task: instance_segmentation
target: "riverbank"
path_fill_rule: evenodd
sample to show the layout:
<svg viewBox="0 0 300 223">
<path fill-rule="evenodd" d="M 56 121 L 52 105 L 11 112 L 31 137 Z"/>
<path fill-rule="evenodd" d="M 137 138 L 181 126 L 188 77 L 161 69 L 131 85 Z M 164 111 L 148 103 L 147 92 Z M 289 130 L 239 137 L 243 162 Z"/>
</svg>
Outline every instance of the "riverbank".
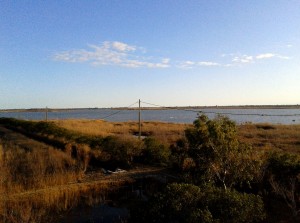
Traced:
<svg viewBox="0 0 300 223">
<path fill-rule="evenodd" d="M 300 105 L 298 104 L 296 105 L 235 105 L 217 106 L 219 105 L 213 106 L 177 106 L 155 107 L 141 107 L 142 110 L 162 110 L 177 109 L 181 110 L 182 109 L 232 109 L 300 109 Z M 110 109 L 117 110 L 137 110 L 140 108 L 136 107 L 121 107 L 101 108 L 95 107 L 93 108 L 39 108 L 21 109 L 23 108 L 15 109 L 0 109 L 0 112 L 46 112 L 44 111 L 53 112 L 69 111 L 88 110 Z"/>
<path fill-rule="evenodd" d="M 14 118 L 24 120 L 57 120 L 76 119 L 99 120 L 105 120 L 113 122 L 122 122 L 138 120 L 139 114 L 142 122 L 153 121 L 172 123 L 180 123 L 191 124 L 197 117 L 199 113 L 207 115 L 209 118 L 213 118 L 219 115 L 227 116 L 238 124 L 245 123 L 259 123 L 282 124 L 300 124 L 300 109 L 285 108 L 271 109 L 263 108 L 265 109 L 250 109 L 250 107 L 246 109 L 228 109 L 230 108 L 223 109 L 219 107 L 217 108 L 190 109 L 168 108 L 160 109 L 142 109 L 141 113 L 136 109 L 121 109 L 117 110 L 116 108 L 112 109 L 84 109 L 62 110 L 46 110 L 38 112 L 37 110 L 30 110 L 26 112 L 17 111 L 15 112 L 0 112 L 0 117 L 7 118 Z"/>
</svg>

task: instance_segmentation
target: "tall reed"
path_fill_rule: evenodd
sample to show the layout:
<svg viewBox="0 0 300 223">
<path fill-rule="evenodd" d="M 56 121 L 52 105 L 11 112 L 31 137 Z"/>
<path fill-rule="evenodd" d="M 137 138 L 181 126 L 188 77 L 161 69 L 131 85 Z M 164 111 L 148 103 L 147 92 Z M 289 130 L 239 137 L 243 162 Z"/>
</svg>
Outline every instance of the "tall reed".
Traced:
<svg viewBox="0 0 300 223">
<path fill-rule="evenodd" d="M 81 181 L 82 175 L 86 169 L 89 161 L 90 150 L 88 146 L 84 145 L 70 145 L 74 149 L 73 154 L 52 148 L 32 148 L 29 150 L 25 150 L 17 146 L 10 143 L 0 141 L 0 223 L 14 223 L 55 222 L 54 213 L 59 213 L 67 210 L 80 204 L 86 205 L 92 205 L 105 199 L 103 197 L 110 191 L 132 180 L 127 178 L 119 179 L 119 178 L 89 181 Z M 73 155 L 76 150 L 76 156 Z"/>
</svg>

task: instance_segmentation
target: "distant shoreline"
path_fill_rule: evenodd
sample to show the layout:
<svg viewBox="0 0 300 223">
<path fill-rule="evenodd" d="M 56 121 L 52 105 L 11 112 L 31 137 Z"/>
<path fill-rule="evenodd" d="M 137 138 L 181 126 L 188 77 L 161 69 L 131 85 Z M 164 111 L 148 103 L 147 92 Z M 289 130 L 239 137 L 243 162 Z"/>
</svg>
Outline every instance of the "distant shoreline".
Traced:
<svg viewBox="0 0 300 223">
<path fill-rule="evenodd" d="M 141 107 L 142 110 L 159 110 L 178 109 L 185 109 L 189 110 L 198 109 L 300 109 L 300 105 L 298 104 L 296 105 L 254 105 L 222 106 L 181 106 L 159 107 Z M 129 108 L 123 107 L 113 107 L 111 108 L 43 108 L 21 109 L 0 109 L 0 112 L 46 112 L 47 109 L 49 113 L 50 112 L 72 111 L 81 110 L 95 110 L 102 109 L 123 110 L 137 110 L 140 108 L 136 107 Z"/>
</svg>

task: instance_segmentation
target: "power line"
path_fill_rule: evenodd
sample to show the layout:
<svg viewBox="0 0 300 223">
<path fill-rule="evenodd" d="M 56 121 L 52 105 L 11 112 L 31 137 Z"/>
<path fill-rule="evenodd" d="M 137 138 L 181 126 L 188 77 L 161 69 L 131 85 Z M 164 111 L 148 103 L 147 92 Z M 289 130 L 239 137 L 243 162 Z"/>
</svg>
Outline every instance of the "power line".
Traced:
<svg viewBox="0 0 300 223">
<path fill-rule="evenodd" d="M 105 119 L 109 117 L 113 116 L 124 111 L 124 109 L 120 110 L 116 112 L 110 114 L 104 117 L 100 118 L 101 119 Z M 125 108 L 129 108 L 138 103 L 138 101 L 128 106 L 124 107 Z"/>
<path fill-rule="evenodd" d="M 189 111 L 198 113 L 201 112 L 201 111 L 189 109 L 185 109 L 181 108 L 182 109 L 175 107 L 171 107 L 163 106 L 159 105 L 146 102 L 140 101 L 143 103 L 149 105 L 163 108 L 172 110 L 176 110 Z"/>
<path fill-rule="evenodd" d="M 141 104 L 142 103 L 148 105 L 153 106 L 164 109 L 175 110 L 191 112 L 198 113 L 212 114 L 219 115 L 223 115 L 242 116 L 257 116 L 276 117 L 285 117 L 300 116 L 300 114 L 268 114 L 250 113 L 239 113 L 223 112 L 205 111 L 201 110 L 189 109 L 180 108 L 176 107 L 164 106 L 147 102 L 143 101 L 140 101 Z M 123 109 L 116 112 L 110 114 L 99 119 L 105 119 L 109 117 L 113 116 L 120 113 L 124 111 L 124 109 Z M 136 104 L 140 103 L 138 101 L 132 104 L 122 108 L 129 108 Z"/>
<path fill-rule="evenodd" d="M 188 111 L 193 112 L 199 113 L 214 114 L 226 115 L 249 116 L 264 116 L 273 117 L 271 116 L 278 117 L 287 117 L 296 116 L 300 116 L 300 114 L 267 114 L 249 113 L 238 113 L 222 112 L 204 111 L 202 110 L 186 109 L 174 107 L 163 106 L 151 103 L 145 102 L 142 101 L 142 103 L 153 106 L 167 109 L 174 110 Z"/>
</svg>

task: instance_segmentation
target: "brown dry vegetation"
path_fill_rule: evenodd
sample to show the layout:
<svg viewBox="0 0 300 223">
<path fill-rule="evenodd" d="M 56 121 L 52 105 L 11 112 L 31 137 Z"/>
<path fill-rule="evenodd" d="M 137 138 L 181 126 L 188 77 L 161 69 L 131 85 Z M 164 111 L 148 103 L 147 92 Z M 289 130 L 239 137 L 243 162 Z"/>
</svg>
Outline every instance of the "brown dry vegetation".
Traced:
<svg viewBox="0 0 300 223">
<path fill-rule="evenodd" d="M 80 204 L 85 205 L 91 205 L 100 201 L 102 195 L 117 188 L 125 183 L 132 182 L 132 174 L 143 174 L 150 170 L 140 169 L 134 170 L 119 176 L 106 176 L 101 172 L 95 174 L 85 173 L 88 165 L 91 154 L 97 153 L 97 151 L 91 151 L 90 147 L 86 144 L 80 144 L 70 141 L 71 143 L 66 142 L 64 138 L 45 134 L 40 139 L 57 137 L 54 140 L 61 140 L 65 146 L 62 151 L 45 144 L 44 140 L 40 141 L 35 140 L 26 136 L 26 131 L 20 127 L 13 130 L 0 125 L 0 222 L 34 222 L 55 221 L 52 217 L 54 213 L 67 210 Z M 25 124 L 30 124 L 29 122 L 25 122 Z M 35 136 L 33 133 L 29 136 Z"/>
<path fill-rule="evenodd" d="M 124 137 L 130 137 L 138 134 L 138 122 L 109 122 L 101 120 L 55 120 L 54 123 L 60 127 L 66 128 L 66 129 L 79 132 L 80 133 L 98 136 L 105 136 L 114 135 Z M 168 143 L 170 144 L 176 142 L 176 140 L 184 136 L 184 130 L 187 128 L 188 124 L 182 124 L 159 122 L 142 122 L 142 136 L 151 136 L 163 143 Z"/>
<path fill-rule="evenodd" d="M 14 134 L 3 133 L 0 128 L 0 223 L 4 218 L 6 222 L 41 222 L 41 219 L 45 220 L 45 216 L 53 210 L 66 210 L 80 203 L 83 198 L 85 203 L 90 204 L 94 202 L 98 202 L 102 194 L 112 189 L 112 185 L 117 186 L 129 181 L 129 178 L 117 179 L 107 179 L 102 176 L 101 180 L 88 179 L 85 173 L 91 153 L 94 157 L 98 150 L 93 151 L 85 144 L 68 143 L 64 137 L 55 139 L 62 140 L 65 146 L 63 151 L 54 148 L 50 146 L 25 137 L 18 133 L 18 137 Z M 287 152 L 300 153 L 300 125 L 243 124 L 238 126 L 238 134 L 241 141 L 252 145 L 255 149 L 262 150 L 281 150 Z M 51 122 L 58 126 L 76 133 L 94 136 L 117 136 L 124 140 L 133 139 L 133 135 L 137 135 L 138 131 L 138 122 L 108 122 L 100 120 L 56 120 Z M 164 144 L 171 145 L 184 136 L 184 130 L 191 125 L 185 124 L 166 123 L 158 122 L 143 122 L 142 127 L 142 135 L 152 137 Z M 77 153 L 77 157 L 72 157 L 72 147 L 76 147 Z M 56 136 L 44 135 L 49 138 Z M 103 156 L 105 150 L 99 155 Z"/>
<path fill-rule="evenodd" d="M 43 188 L 49 186 L 64 184 L 70 181 L 77 179 L 78 171 L 77 170 L 75 161 L 65 153 L 61 151 L 52 148 L 44 149 L 35 148 L 28 152 L 15 146 L 9 145 L 4 145 L 2 151 L 2 158 L 1 166 L 2 164 L 1 173 L 4 187 L 6 192 L 11 193 L 19 193 L 28 190 Z"/>
<path fill-rule="evenodd" d="M 265 123 L 267 124 L 248 124 L 238 125 L 238 131 L 239 139 L 243 142 L 251 145 L 257 149 L 270 150 L 277 149 L 288 152 L 300 153 L 300 125 L 274 125 Z M 77 131 L 85 134 L 105 136 L 112 135 L 123 136 L 129 137 L 138 132 L 138 122 L 108 122 L 100 120 L 58 120 L 53 122 L 59 126 L 67 129 Z M 174 143 L 177 140 L 184 136 L 184 131 L 190 124 L 182 124 L 158 122 L 143 122 L 142 127 L 142 133 L 146 136 L 151 136 L 163 143 L 170 144 Z"/>
<path fill-rule="evenodd" d="M 33 148 L 29 151 L 11 143 L 4 142 L 0 142 L 0 159 L 1 163 L 0 174 L 0 221 L 7 222 L 33 222 L 39 220 L 41 216 L 45 214 L 45 210 L 41 212 L 31 210 L 42 204 L 51 206 L 56 198 L 57 194 L 50 191 L 45 194 L 37 196 L 31 196 L 27 199 L 20 199 L 15 196 L 19 194 L 25 194 L 29 191 L 33 191 L 50 187 L 56 185 L 62 185 L 77 179 L 78 174 L 75 170 L 75 162 L 66 154 L 61 151 L 56 150 L 52 148 Z M 52 202 L 49 200 L 51 196 Z"/>
<path fill-rule="evenodd" d="M 71 207 L 78 205 L 82 200 L 82 196 L 84 196 L 85 203 L 97 202 L 98 197 L 94 193 L 100 195 L 109 190 L 112 182 L 106 181 L 78 184 L 78 182 L 83 180 L 86 168 L 88 160 L 89 148 L 85 145 L 76 145 L 78 157 L 82 157 L 83 159 L 73 158 L 70 152 L 61 151 L 41 142 L 28 138 L 23 135 L 0 126 L 0 218 L 0 222 L 42 222 L 47 219 L 52 220 L 52 210 L 56 212 L 66 210 Z"/>
<path fill-rule="evenodd" d="M 251 145 L 256 149 L 271 150 L 280 150 L 285 152 L 300 153 L 300 125 L 282 125 L 260 124 L 246 124 L 238 126 L 238 132 L 240 140 Z"/>
<path fill-rule="evenodd" d="M 133 177 L 147 172 L 151 174 L 156 173 L 160 169 L 154 168 L 135 169 L 119 175 L 105 175 L 99 172 L 94 174 L 93 173 L 83 174 L 82 165 L 71 157 L 69 153 L 51 148 L 33 148 L 29 151 L 14 144 L 8 143 L 5 141 L 0 141 L 0 222 L 29 222 L 42 222 L 46 221 L 55 222 L 54 213 L 67 210 L 78 205 L 92 205 L 103 201 L 103 196 L 124 184 L 133 182 Z"/>
</svg>

